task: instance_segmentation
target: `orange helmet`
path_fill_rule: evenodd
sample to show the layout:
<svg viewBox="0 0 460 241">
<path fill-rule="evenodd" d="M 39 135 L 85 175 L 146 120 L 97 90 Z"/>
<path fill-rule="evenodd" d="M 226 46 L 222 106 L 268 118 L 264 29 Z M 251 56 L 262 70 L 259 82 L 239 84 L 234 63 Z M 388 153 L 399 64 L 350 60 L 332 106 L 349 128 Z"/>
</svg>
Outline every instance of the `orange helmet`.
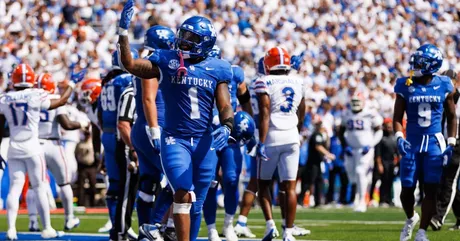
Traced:
<svg viewBox="0 0 460 241">
<path fill-rule="evenodd" d="M 287 51 L 283 48 L 279 47 L 275 47 L 268 50 L 268 51 L 265 55 L 264 59 L 264 63 L 265 69 L 268 74 L 269 71 L 278 70 L 288 70 L 292 69 L 290 64 L 291 58 Z"/>
<path fill-rule="evenodd" d="M 81 85 L 81 90 L 79 96 L 79 100 L 81 104 L 85 105 L 94 103 L 100 95 L 102 87 L 101 86 L 101 80 L 97 79 L 88 79 L 84 81 L 83 81 Z"/>
<path fill-rule="evenodd" d="M 53 94 L 55 93 L 56 88 L 56 84 L 52 78 L 51 74 L 47 73 L 43 73 L 38 76 L 36 86 L 38 87 L 36 88 L 41 88 L 47 91 L 48 93 Z"/>
<path fill-rule="evenodd" d="M 13 87 L 23 87 L 30 88 L 34 86 L 35 84 L 35 74 L 32 68 L 27 64 L 19 64 L 14 70 L 12 76 Z"/>
</svg>

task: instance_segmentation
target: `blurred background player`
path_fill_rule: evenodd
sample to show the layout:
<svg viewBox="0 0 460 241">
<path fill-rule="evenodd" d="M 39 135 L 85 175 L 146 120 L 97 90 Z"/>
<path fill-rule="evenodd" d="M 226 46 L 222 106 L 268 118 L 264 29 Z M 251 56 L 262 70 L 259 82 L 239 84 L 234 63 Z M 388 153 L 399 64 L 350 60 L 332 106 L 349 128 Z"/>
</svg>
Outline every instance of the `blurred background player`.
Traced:
<svg viewBox="0 0 460 241">
<path fill-rule="evenodd" d="M 447 165 L 451 158 L 453 147 L 456 143 L 456 137 L 457 122 L 453 97 L 454 87 L 449 77 L 434 75 L 442 65 L 443 59 L 441 51 L 435 46 L 431 44 L 425 44 L 418 48 L 410 59 L 410 76 L 397 79 L 394 89 L 397 94 L 394 113 L 393 123 L 399 151 L 402 156 L 400 163 L 400 169 L 402 189 L 400 198 L 407 219 L 400 235 L 400 241 L 406 241 L 410 239 L 416 224 L 420 220 L 420 228 L 415 236 L 415 241 L 427 241 L 426 231 L 436 208 L 436 196 L 441 178 L 443 166 Z M 423 185 L 425 195 L 422 202 L 422 219 L 414 210 L 415 199 L 414 192 L 418 180 Z M 441 121 L 444 110 L 446 114 L 448 139 L 447 138 L 447 147 L 442 131 Z M 404 137 L 402 121 L 405 113 L 407 117 L 407 141 Z"/>
<path fill-rule="evenodd" d="M 223 234 L 227 240 L 232 241 L 239 240 L 233 228 L 233 219 L 238 205 L 239 197 L 238 185 L 242 167 L 243 159 L 239 143 L 231 143 L 220 152 L 218 154 L 219 161 L 218 162 L 217 171 L 221 166 L 222 174 L 222 183 L 224 194 L 224 202 L 225 214 L 223 230 Z M 233 77 L 228 86 L 233 110 L 235 113 L 239 101 L 243 111 L 252 116 L 252 110 L 249 91 L 245 82 L 244 73 L 242 68 L 232 64 Z M 216 221 L 217 201 L 216 197 L 217 185 L 213 185 L 208 192 L 203 213 L 208 229 L 208 238 L 211 240 L 220 240 L 216 227 Z M 215 58 L 221 59 L 221 50 L 216 44 L 208 55 Z"/>
<path fill-rule="evenodd" d="M 277 167 L 281 183 L 279 188 L 285 192 L 285 214 L 286 222 L 283 234 L 283 240 L 295 240 L 292 234 L 294 224 L 297 200 L 295 189 L 298 168 L 299 154 L 299 138 L 292 138 L 299 135 L 305 113 L 305 84 L 303 80 L 288 75 L 291 68 L 290 63 L 290 56 L 284 48 L 276 47 L 269 50 L 264 57 L 265 72 L 269 74 L 256 81 L 255 86 L 255 90 L 257 94 L 259 107 L 259 142 L 257 148 L 258 165 L 259 175 L 258 179 L 259 191 L 259 199 L 267 224 L 264 240 L 270 240 L 279 235 L 272 217 L 270 192 L 269 188 L 274 173 Z"/>
<path fill-rule="evenodd" d="M 215 44 L 217 34 L 211 22 L 207 18 L 197 16 L 189 18 L 180 26 L 175 43 L 175 51 L 162 50 L 154 51 L 148 60 L 138 59 L 133 62 L 131 57 L 128 53 L 129 46 L 127 33 L 134 10 L 134 3 L 130 0 L 125 4 L 119 26 L 119 45 L 123 66 L 131 73 L 144 79 L 161 78 L 160 84 L 165 102 L 165 124 L 162 135 L 161 154 L 163 168 L 174 193 L 173 211 L 177 237 L 181 241 L 196 240 L 200 226 L 202 206 L 215 172 L 217 160 L 216 152 L 226 146 L 233 126 L 233 114 L 228 91 L 228 83 L 232 76 L 230 63 L 206 56 Z M 211 133 L 212 113 L 215 98 L 222 126 Z"/>
<path fill-rule="evenodd" d="M 35 146 L 40 146 L 38 125 L 40 120 L 40 112 L 43 110 L 52 110 L 64 105 L 71 94 L 73 87 L 76 85 L 72 81 L 59 99 L 50 99 L 48 95 L 43 89 L 33 89 L 36 82 L 34 71 L 28 64 L 20 64 L 15 69 L 12 75 L 12 79 L 14 90 L 5 94 L 0 97 L 0 127 L 2 132 L 6 120 L 11 131 L 10 146 L 8 153 L 10 184 L 10 188 L 7 201 L 7 211 L 8 224 L 7 239 L 12 240 L 17 240 L 16 223 L 17 215 L 18 211 L 19 197 L 25 181 L 25 174 L 28 174 L 31 186 L 35 193 L 37 198 L 38 209 L 41 219 L 43 230 L 41 234 L 42 238 L 55 238 L 63 234 L 55 231 L 51 226 L 49 207 L 45 189 L 46 168 L 42 150 L 39 148 L 29 148 Z"/>
<path fill-rule="evenodd" d="M 63 204 L 65 217 L 64 230 L 71 230 L 79 225 L 80 220 L 74 216 L 73 205 L 73 192 L 71 186 L 72 173 L 69 169 L 67 157 L 65 154 L 60 138 L 60 133 L 59 126 L 66 130 L 75 130 L 88 127 L 89 123 L 85 121 L 78 122 L 69 120 L 67 115 L 66 106 L 62 106 L 52 110 L 43 110 L 40 112 L 39 133 L 40 143 L 43 150 L 47 168 L 51 171 L 60 190 L 60 195 Z M 56 84 L 49 73 L 43 73 L 38 76 L 35 87 L 46 91 L 51 99 L 58 99 L 60 94 L 56 94 Z M 35 192 L 29 189 L 27 193 L 27 203 L 29 218 L 29 231 L 38 231 L 37 208 L 35 202 Z"/>
<path fill-rule="evenodd" d="M 372 170 L 374 159 L 374 147 L 379 143 L 382 138 L 383 134 L 381 127 L 383 123 L 383 118 L 374 109 L 366 108 L 363 94 L 355 92 L 351 98 L 350 109 L 346 112 L 342 118 L 342 143 L 344 150 L 345 165 L 350 183 L 357 185 L 357 192 L 359 196 L 358 202 L 353 211 L 360 212 L 366 212 L 367 208 L 366 195 L 370 181 L 368 173 Z"/>
<path fill-rule="evenodd" d="M 102 87 L 99 104 L 98 111 L 99 122 L 102 127 L 102 143 L 104 147 L 104 158 L 107 175 L 109 179 L 109 184 L 106 196 L 106 200 L 109 211 L 109 216 L 113 225 L 115 225 L 116 220 L 117 204 L 122 200 L 118 200 L 118 196 L 124 187 L 121 182 L 120 177 L 120 168 L 126 168 L 120 166 L 116 159 L 117 151 L 117 142 L 118 106 L 121 95 L 126 88 L 132 84 L 133 76 L 123 71 L 120 67 L 117 52 L 114 52 L 112 56 L 112 67 L 114 71 L 121 70 L 120 74 L 114 76 L 109 73 L 102 81 Z M 115 228 L 113 226 L 110 233 L 111 240 L 118 240 L 118 235 Z M 131 48 L 130 53 L 134 58 L 138 58 L 138 51 Z M 124 222 L 125 217 L 121 217 L 120 222 Z M 112 79 L 108 79 L 109 77 L 113 77 Z"/>
</svg>

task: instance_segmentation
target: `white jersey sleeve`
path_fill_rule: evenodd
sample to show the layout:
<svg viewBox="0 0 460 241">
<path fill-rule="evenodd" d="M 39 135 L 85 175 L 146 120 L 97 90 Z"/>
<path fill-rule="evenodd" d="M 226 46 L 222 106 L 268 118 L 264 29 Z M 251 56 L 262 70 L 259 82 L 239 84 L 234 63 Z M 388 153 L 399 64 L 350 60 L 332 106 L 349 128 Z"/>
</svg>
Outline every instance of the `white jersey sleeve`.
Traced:
<svg viewBox="0 0 460 241">
<path fill-rule="evenodd" d="M 39 138 L 42 139 L 49 139 L 51 138 L 56 139 L 60 139 L 60 132 L 58 120 L 58 116 L 64 114 L 66 114 L 66 108 L 65 106 L 61 106 L 57 108 L 52 110 L 42 110 L 40 114 L 39 131 Z M 50 99 L 55 99 L 59 98 L 59 95 L 50 95 Z"/>
</svg>

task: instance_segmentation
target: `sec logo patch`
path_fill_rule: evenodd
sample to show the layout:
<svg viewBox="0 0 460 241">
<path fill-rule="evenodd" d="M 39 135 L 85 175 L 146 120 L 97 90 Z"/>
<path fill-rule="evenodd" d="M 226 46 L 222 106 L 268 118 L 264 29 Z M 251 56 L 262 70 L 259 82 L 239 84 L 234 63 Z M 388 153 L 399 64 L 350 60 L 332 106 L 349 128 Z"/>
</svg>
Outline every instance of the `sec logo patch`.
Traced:
<svg viewBox="0 0 460 241">
<path fill-rule="evenodd" d="M 171 61 L 170 59 L 168 66 L 169 68 L 174 70 L 178 68 L 179 66 L 180 65 L 178 60 L 174 59 L 172 59 Z"/>
</svg>

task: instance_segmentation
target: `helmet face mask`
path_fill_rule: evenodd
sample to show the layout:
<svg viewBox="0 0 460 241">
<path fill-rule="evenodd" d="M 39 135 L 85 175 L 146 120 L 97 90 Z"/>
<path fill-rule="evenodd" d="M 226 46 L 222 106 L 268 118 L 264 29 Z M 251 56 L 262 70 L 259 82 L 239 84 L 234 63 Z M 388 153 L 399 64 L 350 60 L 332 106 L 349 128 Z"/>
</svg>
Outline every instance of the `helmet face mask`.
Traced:
<svg viewBox="0 0 460 241">
<path fill-rule="evenodd" d="M 216 31 L 210 21 L 206 18 L 198 16 L 194 16 L 186 20 L 180 27 L 177 33 L 175 41 L 175 49 L 182 51 L 184 59 L 192 58 L 207 57 L 208 53 L 212 50 L 212 48 L 215 44 L 217 37 Z"/>
</svg>

